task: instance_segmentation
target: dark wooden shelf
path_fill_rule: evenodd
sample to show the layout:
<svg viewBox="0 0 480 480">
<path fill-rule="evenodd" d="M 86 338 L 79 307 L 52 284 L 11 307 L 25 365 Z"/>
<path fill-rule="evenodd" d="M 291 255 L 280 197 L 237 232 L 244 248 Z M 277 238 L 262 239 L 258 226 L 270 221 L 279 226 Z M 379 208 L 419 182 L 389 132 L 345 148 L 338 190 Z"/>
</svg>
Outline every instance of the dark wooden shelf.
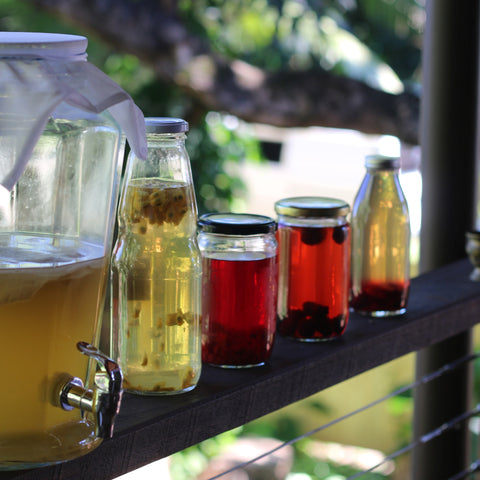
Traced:
<svg viewBox="0 0 480 480">
<path fill-rule="evenodd" d="M 366 371 L 409 353 L 414 352 L 469 329 L 480 320 L 480 283 L 471 282 L 468 278 L 472 268 L 466 259 L 413 279 L 408 311 L 404 317 L 375 320 L 352 314 L 346 332 L 342 338 L 333 342 L 310 344 L 291 341 L 277 337 L 271 361 L 268 366 L 246 370 L 226 370 L 205 366 L 197 389 L 186 394 L 167 397 L 143 397 L 125 394 L 114 437 L 87 455 L 64 464 L 27 471 L 1 472 L 0 479 L 40 480 L 45 479 L 110 479 L 181 450 L 220 433 L 241 425 Z"/>
</svg>

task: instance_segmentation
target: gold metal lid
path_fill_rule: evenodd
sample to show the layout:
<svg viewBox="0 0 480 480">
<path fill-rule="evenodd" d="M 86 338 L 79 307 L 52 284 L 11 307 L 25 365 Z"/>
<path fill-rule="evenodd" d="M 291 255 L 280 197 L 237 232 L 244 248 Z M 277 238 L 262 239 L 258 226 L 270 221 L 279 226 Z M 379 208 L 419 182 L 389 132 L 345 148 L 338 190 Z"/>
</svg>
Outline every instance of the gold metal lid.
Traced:
<svg viewBox="0 0 480 480">
<path fill-rule="evenodd" d="M 350 206 L 344 201 L 339 199 L 323 197 L 292 197 L 280 200 L 275 203 L 275 210 L 277 214 L 293 217 L 329 217 L 346 216 L 350 211 Z"/>
</svg>

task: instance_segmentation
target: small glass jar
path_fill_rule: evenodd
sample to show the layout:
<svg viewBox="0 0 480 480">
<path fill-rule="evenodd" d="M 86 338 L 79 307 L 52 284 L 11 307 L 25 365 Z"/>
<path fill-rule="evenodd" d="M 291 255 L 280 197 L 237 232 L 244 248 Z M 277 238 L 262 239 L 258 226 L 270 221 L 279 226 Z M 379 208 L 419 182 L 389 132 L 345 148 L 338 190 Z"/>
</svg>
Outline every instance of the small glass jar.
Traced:
<svg viewBox="0 0 480 480">
<path fill-rule="evenodd" d="M 277 277 L 277 242 L 275 236 L 276 225 L 274 220 L 269 217 L 258 215 L 226 213 L 214 213 L 203 215 L 199 221 L 199 244 L 203 259 L 202 341 L 202 362 L 212 365 L 227 368 L 243 368 L 264 365 L 271 356 L 276 325 Z"/>
<path fill-rule="evenodd" d="M 302 341 L 310 342 L 334 339 L 342 335 L 348 323 L 349 309 L 348 304 L 350 256 L 350 227 L 346 217 L 350 210 L 349 205 L 342 200 L 320 197 L 296 197 L 279 200 L 274 204 L 278 216 L 279 269 L 278 320 L 278 331 L 283 336 Z"/>
<path fill-rule="evenodd" d="M 353 204 L 352 215 L 352 260 L 351 303 L 352 309 L 361 314 L 374 317 L 383 317 L 405 314 L 410 284 L 409 267 L 410 225 L 408 207 L 399 179 L 400 159 L 395 157 L 388 157 L 380 155 L 372 155 L 365 158 L 366 173 Z"/>
<path fill-rule="evenodd" d="M 124 389 L 130 392 L 147 395 L 169 395 L 190 391 L 197 385 L 201 370 L 200 331 L 201 273 L 201 257 L 196 235 L 197 209 L 189 159 L 185 144 L 188 123 L 180 118 L 145 118 L 148 147 L 147 160 L 141 160 L 132 151 L 128 159 L 118 214 L 118 237 L 114 248 L 111 265 L 112 301 L 112 355 L 120 362 L 124 375 Z"/>
</svg>

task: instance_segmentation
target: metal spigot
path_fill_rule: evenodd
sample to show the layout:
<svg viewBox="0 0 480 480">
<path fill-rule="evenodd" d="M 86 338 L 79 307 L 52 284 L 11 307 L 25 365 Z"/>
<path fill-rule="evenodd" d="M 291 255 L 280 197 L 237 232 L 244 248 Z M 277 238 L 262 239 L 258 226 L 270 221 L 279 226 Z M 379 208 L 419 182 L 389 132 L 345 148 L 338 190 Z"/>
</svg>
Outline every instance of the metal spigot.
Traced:
<svg viewBox="0 0 480 480">
<path fill-rule="evenodd" d="M 76 347 L 84 354 L 96 360 L 100 366 L 100 370 L 95 374 L 95 389 L 85 389 L 82 379 L 66 374 L 60 378 L 54 393 L 54 404 L 66 410 L 78 409 L 94 413 L 96 417 L 96 435 L 101 438 L 112 438 L 115 417 L 119 411 L 123 392 L 122 387 L 123 376 L 119 365 L 99 351 L 96 347 L 85 342 L 79 342 Z"/>
</svg>

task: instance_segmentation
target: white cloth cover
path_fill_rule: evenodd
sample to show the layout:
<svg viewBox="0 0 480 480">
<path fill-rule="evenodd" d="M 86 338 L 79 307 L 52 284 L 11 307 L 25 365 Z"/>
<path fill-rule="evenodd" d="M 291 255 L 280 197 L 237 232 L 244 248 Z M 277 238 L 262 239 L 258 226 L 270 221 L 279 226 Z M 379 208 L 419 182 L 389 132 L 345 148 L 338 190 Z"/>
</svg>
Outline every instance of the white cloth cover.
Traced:
<svg viewBox="0 0 480 480">
<path fill-rule="evenodd" d="M 145 159 L 147 154 L 147 146 L 143 113 L 123 89 L 94 65 L 82 59 L 69 60 L 33 55 L 22 55 L 9 58 L 0 58 L 0 142 L 3 137 L 9 137 L 10 149 L 14 156 L 1 168 L 0 182 L 6 189 L 11 190 L 21 175 L 39 138 L 43 131 L 48 120 L 62 101 L 86 112 L 98 114 L 105 110 L 109 111 L 125 134 L 131 147 L 138 157 Z"/>
</svg>

